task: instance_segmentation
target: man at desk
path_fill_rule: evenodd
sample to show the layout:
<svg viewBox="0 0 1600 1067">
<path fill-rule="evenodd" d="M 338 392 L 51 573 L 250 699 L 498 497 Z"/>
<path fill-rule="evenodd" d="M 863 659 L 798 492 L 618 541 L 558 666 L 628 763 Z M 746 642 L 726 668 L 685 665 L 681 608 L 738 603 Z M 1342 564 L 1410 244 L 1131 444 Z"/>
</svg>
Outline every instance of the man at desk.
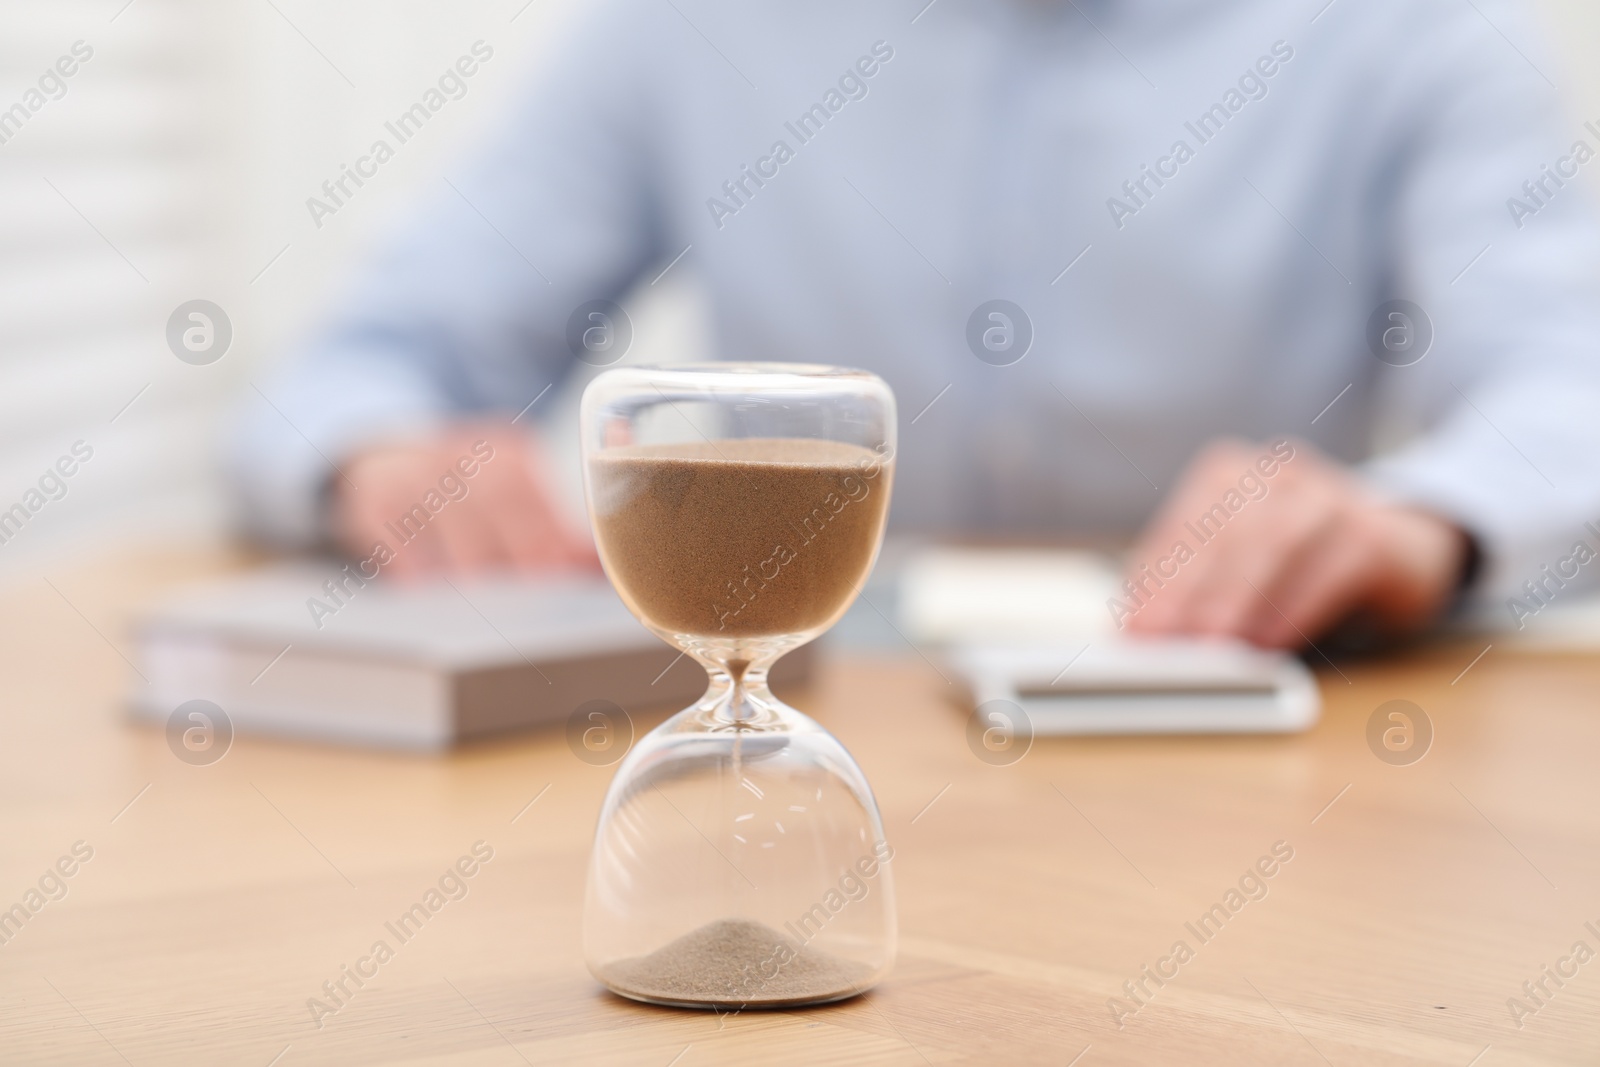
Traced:
<svg viewBox="0 0 1600 1067">
<path fill-rule="evenodd" d="M 481 435 L 508 446 L 394 569 L 584 566 L 593 551 L 555 508 L 539 455 L 514 444 L 510 418 L 575 366 L 569 326 L 591 301 L 618 301 L 668 270 L 693 271 L 707 292 L 722 357 L 861 365 L 887 378 L 903 406 L 894 525 L 925 536 L 1137 537 L 1121 620 L 1144 632 L 1231 633 L 1268 646 L 1298 647 L 1359 612 L 1396 632 L 1426 626 L 1471 584 L 1503 600 L 1566 554 L 1600 510 L 1600 387 L 1595 368 L 1600 240 L 1578 172 L 1600 146 L 1600 129 L 1567 120 L 1521 18 L 1512 3 L 1231 0 L 974 0 L 756 5 L 607 0 L 576 17 L 505 128 L 472 159 L 447 164 L 447 181 L 335 306 L 334 318 L 249 407 L 234 455 L 245 512 L 257 534 L 293 546 L 330 539 L 359 554 Z"/>
</svg>

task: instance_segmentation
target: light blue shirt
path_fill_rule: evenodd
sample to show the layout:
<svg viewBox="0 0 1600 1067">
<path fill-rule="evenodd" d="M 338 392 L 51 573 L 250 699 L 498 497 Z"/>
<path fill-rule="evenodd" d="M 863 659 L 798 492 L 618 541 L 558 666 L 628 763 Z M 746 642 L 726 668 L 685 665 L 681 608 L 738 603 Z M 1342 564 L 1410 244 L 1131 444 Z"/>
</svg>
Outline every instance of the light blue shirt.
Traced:
<svg viewBox="0 0 1600 1067">
<path fill-rule="evenodd" d="M 449 178 L 357 279 L 335 318 L 263 390 L 278 410 L 251 393 L 233 453 L 245 516 L 258 534 L 293 545 L 313 539 L 329 464 L 376 436 L 490 408 L 514 412 L 577 367 L 567 340 L 569 317 L 588 300 L 618 300 L 675 261 L 709 292 L 717 358 L 843 363 L 876 370 L 897 392 L 902 419 L 894 523 L 927 535 L 1129 536 L 1148 518 L 1200 444 L 1219 435 L 1303 439 L 1358 468 L 1379 489 L 1452 517 L 1482 541 L 1490 593 L 1503 597 L 1568 552 L 1600 512 L 1600 380 L 1596 368 L 1600 241 L 1579 173 L 1600 144 L 1600 127 L 1563 116 L 1552 63 L 1532 46 L 1520 7 L 1498 0 L 963 0 L 738 4 L 709 0 L 604 0 L 589 7 L 529 87 L 511 124 Z M 1381 315 L 1372 335 L 1403 350 L 1380 362 L 1367 338 L 1373 313 L 1390 300 L 1412 301 L 1427 317 Z M 1011 301 L 1027 317 L 977 315 L 989 300 Z M 1374 441 L 1377 426 L 1402 428 L 1398 441 Z"/>
</svg>

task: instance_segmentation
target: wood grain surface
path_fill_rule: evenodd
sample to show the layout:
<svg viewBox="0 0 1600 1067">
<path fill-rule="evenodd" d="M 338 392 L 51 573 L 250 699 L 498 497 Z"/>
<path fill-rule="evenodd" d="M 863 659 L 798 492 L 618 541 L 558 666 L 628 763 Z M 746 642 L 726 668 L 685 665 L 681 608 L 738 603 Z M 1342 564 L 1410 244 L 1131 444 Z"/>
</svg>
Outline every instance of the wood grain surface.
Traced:
<svg viewBox="0 0 1600 1067">
<path fill-rule="evenodd" d="M 1600 658 L 1512 654 L 1459 645 L 1319 670 L 1327 711 L 1316 731 L 1292 738 L 1039 739 L 1019 763 L 997 768 L 976 759 L 940 672 L 916 652 L 870 657 L 834 646 L 817 685 L 788 698 L 828 726 L 853 751 L 874 784 L 894 849 L 902 938 L 897 968 L 870 996 L 815 1010 L 726 1015 L 644 1007 L 605 994 L 583 968 L 578 934 L 585 860 L 610 769 L 581 763 L 556 730 L 428 759 L 239 739 L 219 763 L 194 767 L 174 758 L 161 731 L 125 723 L 118 700 L 131 676 L 124 625 L 134 604 L 177 581 L 237 566 L 236 560 L 144 557 L 45 572 L 12 585 L 0 618 L 0 909 L 46 884 L 42 905 L 0 948 L 0 1061 L 9 1064 L 645 1064 L 1278 1064 L 1591 1064 L 1600 1062 L 1600 960 L 1576 961 L 1575 942 L 1600 952 Z M 494 855 L 407 941 L 333 1013 L 315 1021 L 307 1002 L 344 973 L 478 841 Z M 1391 699 L 1414 701 L 1434 727 L 1430 751 L 1410 766 L 1383 763 L 1367 745 L 1368 717 Z M 1293 859 L 1264 865 L 1230 912 L 1227 894 L 1277 845 Z M 1147 964 L 1177 975 L 1129 1000 Z M 1203 941 L 1191 927 L 1217 903 L 1226 915 Z"/>
</svg>

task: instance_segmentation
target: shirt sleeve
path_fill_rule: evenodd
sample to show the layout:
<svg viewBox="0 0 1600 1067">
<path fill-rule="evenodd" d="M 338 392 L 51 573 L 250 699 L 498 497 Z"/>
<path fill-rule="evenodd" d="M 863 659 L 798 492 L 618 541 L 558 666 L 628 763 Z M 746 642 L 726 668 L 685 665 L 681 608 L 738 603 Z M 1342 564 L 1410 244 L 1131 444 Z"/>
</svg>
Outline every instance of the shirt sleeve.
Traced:
<svg viewBox="0 0 1600 1067">
<path fill-rule="evenodd" d="M 336 469 L 353 450 L 378 439 L 422 433 L 451 416 L 493 409 L 517 411 L 566 373 L 573 357 L 567 342 L 567 320 L 582 303 L 618 299 L 661 253 L 660 212 L 651 190 L 650 102 L 642 91 L 648 23 L 627 2 L 605 2 L 560 31 L 505 127 L 466 165 L 445 167 L 406 226 L 375 253 L 335 304 L 330 320 L 276 371 L 248 388 L 230 446 L 230 478 L 246 533 L 280 547 L 304 547 L 321 539 L 321 498 Z"/>
<path fill-rule="evenodd" d="M 1432 327 L 1431 351 L 1413 365 L 1380 367 L 1380 390 L 1400 420 L 1422 428 L 1409 442 L 1369 463 L 1364 472 L 1381 491 L 1448 517 L 1478 538 L 1484 565 L 1474 595 L 1479 608 L 1506 612 L 1507 601 L 1582 540 L 1600 545 L 1584 525 L 1600 517 L 1600 385 L 1594 352 L 1600 337 L 1600 234 L 1595 221 L 1592 181 L 1600 166 L 1590 162 L 1600 136 L 1561 113 L 1561 94 L 1545 80 L 1556 73 L 1511 5 L 1487 2 L 1462 8 L 1446 33 L 1435 24 L 1427 48 L 1409 50 L 1408 75 L 1421 84 L 1397 85 L 1395 96 L 1409 101 L 1389 117 L 1394 133 L 1393 168 L 1381 171 L 1374 197 L 1392 205 L 1392 214 L 1374 213 L 1389 228 L 1395 289 L 1378 297 L 1414 300 Z"/>
</svg>

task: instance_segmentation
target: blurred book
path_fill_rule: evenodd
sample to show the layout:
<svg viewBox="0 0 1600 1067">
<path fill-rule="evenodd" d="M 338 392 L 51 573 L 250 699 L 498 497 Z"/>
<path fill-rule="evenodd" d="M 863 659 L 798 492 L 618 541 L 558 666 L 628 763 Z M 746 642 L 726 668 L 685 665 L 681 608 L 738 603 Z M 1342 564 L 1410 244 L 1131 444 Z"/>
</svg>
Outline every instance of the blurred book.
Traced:
<svg viewBox="0 0 1600 1067">
<path fill-rule="evenodd" d="M 706 670 L 643 628 L 602 577 L 527 578 L 506 576 L 400 583 L 379 579 L 360 586 L 329 566 L 302 564 L 274 567 L 186 591 L 148 610 L 134 625 L 135 661 L 148 684 L 136 682 L 128 700 L 134 716 L 164 723 L 177 706 L 195 698 L 213 701 L 227 713 L 236 731 L 386 748 L 439 749 L 463 741 L 564 720 L 590 699 L 609 700 L 627 711 L 682 708 L 705 693 Z M 771 673 L 774 686 L 802 684 L 809 675 L 813 654 L 809 645 L 782 658 Z"/>
<path fill-rule="evenodd" d="M 1022 709 L 1035 735 L 1164 733 L 1291 732 L 1310 728 L 1320 716 L 1320 696 L 1314 677 L 1298 658 L 1232 641 L 1131 639 L 1118 631 L 1106 602 L 1120 593 L 1121 574 L 1111 556 L 1086 551 L 941 548 L 924 550 L 907 560 L 901 575 L 900 622 L 911 641 L 937 646 L 961 682 L 969 709 L 1002 700 Z"/>
<path fill-rule="evenodd" d="M 900 576 L 899 599 L 901 624 L 913 641 L 944 645 L 974 640 L 1036 642 L 1044 640 L 1071 640 L 1115 634 L 1115 628 L 1105 602 L 1119 593 L 1120 573 L 1109 554 L 1080 550 L 941 547 L 916 550 L 904 561 Z"/>
</svg>

